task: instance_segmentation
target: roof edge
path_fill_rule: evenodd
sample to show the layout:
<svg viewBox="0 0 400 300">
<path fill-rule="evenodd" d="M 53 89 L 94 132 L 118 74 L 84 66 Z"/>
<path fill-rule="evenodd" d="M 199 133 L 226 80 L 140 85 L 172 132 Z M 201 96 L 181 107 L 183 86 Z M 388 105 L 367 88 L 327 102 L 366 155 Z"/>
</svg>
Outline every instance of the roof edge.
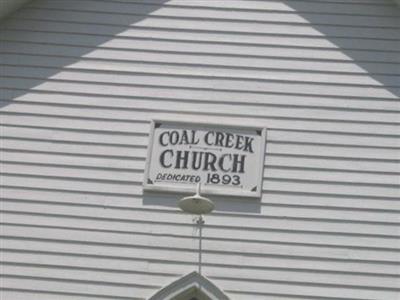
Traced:
<svg viewBox="0 0 400 300">
<path fill-rule="evenodd" d="M 179 297 L 183 295 L 187 296 L 193 292 L 198 292 L 202 295 L 205 295 L 205 299 L 218 300 L 229 300 L 229 298 L 216 286 L 208 279 L 195 271 L 192 272 L 173 282 L 156 293 L 156 294 L 149 298 L 149 300 L 175 300 Z"/>
</svg>

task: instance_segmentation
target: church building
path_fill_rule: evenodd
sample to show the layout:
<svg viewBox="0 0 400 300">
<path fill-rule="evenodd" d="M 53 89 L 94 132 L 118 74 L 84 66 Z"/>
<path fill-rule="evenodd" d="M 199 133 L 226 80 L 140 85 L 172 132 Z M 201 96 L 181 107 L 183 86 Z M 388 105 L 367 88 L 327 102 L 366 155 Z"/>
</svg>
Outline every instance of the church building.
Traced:
<svg viewBox="0 0 400 300">
<path fill-rule="evenodd" d="M 0 4 L 0 128 L 1 263 L 0 300 L 400 300 L 400 0 L 2 0 Z"/>
</svg>

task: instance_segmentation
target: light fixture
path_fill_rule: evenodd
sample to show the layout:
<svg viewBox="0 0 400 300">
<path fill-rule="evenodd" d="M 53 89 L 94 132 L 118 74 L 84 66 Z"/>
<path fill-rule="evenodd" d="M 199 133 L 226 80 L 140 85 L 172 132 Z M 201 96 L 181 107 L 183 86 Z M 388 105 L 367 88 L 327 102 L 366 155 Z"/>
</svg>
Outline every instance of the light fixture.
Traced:
<svg viewBox="0 0 400 300">
<path fill-rule="evenodd" d="M 200 182 L 197 186 L 196 192 L 194 195 L 186 197 L 183 198 L 178 201 L 178 206 L 185 212 L 198 215 L 202 215 L 207 214 L 213 211 L 215 207 L 213 201 L 207 198 L 200 195 L 200 189 L 201 185 Z"/>
<path fill-rule="evenodd" d="M 199 247 L 198 256 L 199 254 L 198 261 L 198 272 L 201 276 L 202 270 L 202 230 L 205 223 L 204 219 L 201 215 L 210 213 L 214 210 L 215 206 L 212 200 L 209 199 L 200 195 L 200 189 L 202 184 L 198 183 L 195 195 L 185 197 L 179 200 L 178 203 L 179 208 L 185 212 L 192 214 L 198 215 L 198 217 L 194 220 L 199 230 Z"/>
</svg>

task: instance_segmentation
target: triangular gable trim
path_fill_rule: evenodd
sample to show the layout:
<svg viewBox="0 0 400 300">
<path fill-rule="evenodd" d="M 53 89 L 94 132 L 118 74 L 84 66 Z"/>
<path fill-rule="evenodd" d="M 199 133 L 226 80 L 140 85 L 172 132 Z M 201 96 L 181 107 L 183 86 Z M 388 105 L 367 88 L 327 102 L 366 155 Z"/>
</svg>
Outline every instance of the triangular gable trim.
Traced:
<svg viewBox="0 0 400 300">
<path fill-rule="evenodd" d="M 207 278 L 194 271 L 194 272 L 188 274 L 173 282 L 156 293 L 156 294 L 149 298 L 149 300 L 175 300 L 182 296 L 189 295 L 194 292 L 196 292 L 201 296 L 208 298 L 212 300 L 229 300 L 229 298 L 216 286 Z"/>
</svg>

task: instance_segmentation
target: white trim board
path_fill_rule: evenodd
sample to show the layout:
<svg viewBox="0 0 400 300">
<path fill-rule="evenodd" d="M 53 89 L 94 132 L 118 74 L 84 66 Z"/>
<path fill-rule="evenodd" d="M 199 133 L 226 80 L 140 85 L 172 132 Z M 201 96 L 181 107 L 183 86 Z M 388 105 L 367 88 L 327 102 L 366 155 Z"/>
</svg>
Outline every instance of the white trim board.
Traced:
<svg viewBox="0 0 400 300">
<path fill-rule="evenodd" d="M 221 300 L 229 300 L 229 298 L 217 287 L 208 279 L 195 271 L 192 272 L 173 282 L 169 285 L 157 292 L 156 294 L 149 298 L 149 300 L 177 300 L 184 296 L 195 296 L 200 299 Z"/>
</svg>

